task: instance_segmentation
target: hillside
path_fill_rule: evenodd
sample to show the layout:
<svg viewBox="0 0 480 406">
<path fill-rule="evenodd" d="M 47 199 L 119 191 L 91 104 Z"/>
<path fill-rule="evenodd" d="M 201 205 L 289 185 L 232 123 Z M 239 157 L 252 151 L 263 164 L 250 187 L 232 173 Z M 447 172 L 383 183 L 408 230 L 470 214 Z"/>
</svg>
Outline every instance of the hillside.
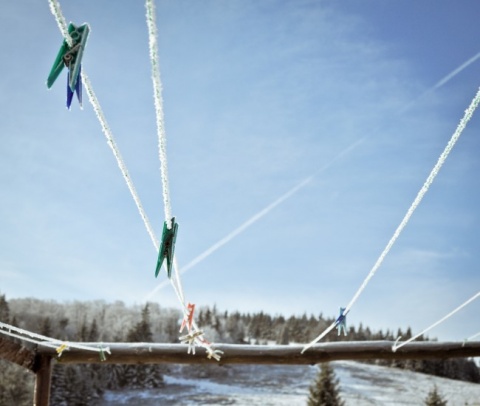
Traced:
<svg viewBox="0 0 480 406">
<path fill-rule="evenodd" d="M 216 404 L 267 404 L 275 393 L 275 404 L 303 404 L 317 369 L 309 367 L 286 367 L 234 366 L 222 367 L 155 365 L 63 365 L 59 363 L 54 366 L 52 382 L 52 404 L 95 404 L 99 401 L 106 405 L 117 404 L 157 404 L 161 395 L 161 404 L 168 404 L 170 395 L 172 404 L 178 404 L 178 397 L 187 404 L 205 403 Z M 177 309 L 164 308 L 152 303 L 142 306 L 127 306 L 124 302 L 107 303 L 103 301 L 85 302 L 68 302 L 44 301 L 32 298 L 7 300 L 5 295 L 0 295 L 0 320 L 25 329 L 67 341 L 108 342 L 178 342 L 181 314 Z M 370 365 L 335 363 L 342 382 L 345 397 L 358 404 L 360 398 L 369 403 L 378 397 L 383 405 L 386 399 L 399 399 L 395 391 L 409 392 L 400 388 L 415 388 L 406 404 L 413 404 L 415 398 L 424 398 L 434 382 L 432 376 L 407 375 L 420 372 L 470 382 L 480 400 L 480 370 L 471 359 L 450 359 L 446 360 L 428 360 L 400 361 L 392 360 L 372 361 Z M 197 322 L 208 337 L 223 343 L 259 344 L 274 343 L 285 345 L 294 342 L 307 342 L 318 334 L 319 330 L 333 321 L 322 316 L 306 315 L 285 317 L 281 315 L 272 316 L 264 313 L 244 314 L 237 312 L 220 312 L 213 306 L 198 309 Z M 30 405 L 33 380 L 26 372 L 0 360 L 0 405 Z M 332 335 L 325 340 L 364 340 L 393 339 L 396 335 L 410 336 L 410 328 L 396 333 L 375 331 L 361 325 L 349 327 L 348 337 Z M 471 403 L 476 397 L 464 388 L 465 382 L 457 382 L 448 385 L 452 392 L 461 391 Z M 393 382 L 391 376 L 407 377 Z M 129 395 L 135 399 L 128 403 Z M 378 368 L 397 367 L 383 370 Z"/>
<path fill-rule="evenodd" d="M 188 372 L 189 367 L 178 367 L 173 369 L 164 376 L 165 388 L 153 390 L 107 391 L 100 406 L 127 405 L 205 405 L 286 406 L 305 405 L 308 394 L 308 388 L 317 371 L 317 367 L 283 366 L 251 366 L 217 367 L 211 372 L 216 371 L 215 376 L 201 378 L 196 370 Z M 366 364 L 349 361 L 332 362 L 337 377 L 340 381 L 341 394 L 347 406 L 396 405 L 422 405 L 429 391 L 435 384 L 450 406 L 480 405 L 480 384 L 467 383 L 399 369 Z"/>
</svg>

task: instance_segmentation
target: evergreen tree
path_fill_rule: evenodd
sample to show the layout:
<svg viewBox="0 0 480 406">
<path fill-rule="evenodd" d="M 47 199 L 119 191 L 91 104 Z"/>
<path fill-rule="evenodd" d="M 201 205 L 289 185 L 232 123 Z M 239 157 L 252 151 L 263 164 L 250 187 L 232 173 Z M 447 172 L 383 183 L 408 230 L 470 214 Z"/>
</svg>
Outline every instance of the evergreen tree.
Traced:
<svg viewBox="0 0 480 406">
<path fill-rule="evenodd" d="M 124 387 L 131 389 L 139 389 L 143 388 L 143 381 L 144 377 L 142 371 L 143 365 L 124 365 L 124 372 L 123 376 L 124 382 Z"/>
<path fill-rule="evenodd" d="M 0 321 L 1 321 L 5 323 L 9 323 L 10 312 L 8 303 L 5 295 L 0 295 Z"/>
<path fill-rule="evenodd" d="M 95 342 L 99 340 L 99 334 L 97 322 L 96 318 L 94 318 L 91 325 L 90 330 L 88 334 L 88 341 L 91 342 Z"/>
<path fill-rule="evenodd" d="M 51 336 L 52 334 L 52 325 L 50 317 L 46 317 L 41 321 L 40 330 L 40 334 L 47 336 Z"/>
<path fill-rule="evenodd" d="M 339 396 L 338 381 L 335 376 L 333 369 L 328 362 L 321 365 L 321 369 L 317 376 L 316 380 L 310 388 L 310 392 L 307 404 L 309 406 L 344 406 L 344 403 Z"/>
<path fill-rule="evenodd" d="M 104 389 L 117 390 L 123 387 L 125 383 L 124 380 L 124 371 L 125 365 L 117 364 L 109 364 L 105 365 L 102 365 L 99 370 L 100 372 L 99 376 L 101 387 Z"/>
<path fill-rule="evenodd" d="M 67 406 L 67 400 L 69 388 L 66 386 L 65 379 L 65 365 L 56 364 L 53 368 L 52 375 L 51 390 L 50 397 L 50 401 L 52 405 Z"/>
<path fill-rule="evenodd" d="M 287 325 L 283 325 L 278 337 L 276 343 L 282 345 L 288 345 L 290 340 L 289 337 L 289 330 Z"/>
<path fill-rule="evenodd" d="M 166 319 L 164 322 L 164 330 L 167 337 L 167 341 L 170 342 L 174 343 L 178 342 L 179 332 L 179 330 L 180 326 L 178 322 L 178 318 L 176 314 L 170 314 Z M 208 325 L 210 324 L 205 324 Z"/>
<path fill-rule="evenodd" d="M 124 386 L 132 389 L 155 388 L 160 387 L 163 383 L 163 377 L 156 366 L 148 365 L 128 365 L 124 366 L 123 383 Z M 136 324 L 129 332 L 127 336 L 127 340 L 133 342 L 153 342 L 153 336 L 151 328 L 149 304 L 146 304 L 142 311 L 142 316 L 141 321 Z"/>
<path fill-rule="evenodd" d="M 203 321 L 205 324 L 206 325 L 211 325 L 212 321 L 212 313 L 208 307 L 207 308 L 204 314 L 203 315 Z"/>
<path fill-rule="evenodd" d="M 82 324 L 77 334 L 78 341 L 85 342 L 88 340 L 88 329 L 85 317 Z"/>
<path fill-rule="evenodd" d="M 146 376 L 144 383 L 144 387 L 148 389 L 158 388 L 164 386 L 164 381 L 162 373 L 163 366 L 159 365 L 152 365 L 148 364 L 143 366 L 145 370 Z"/>
<path fill-rule="evenodd" d="M 32 404 L 34 381 L 34 377 L 31 373 L 19 366 L 0 359 L 0 405 L 5 406 L 26 406 Z"/>
<path fill-rule="evenodd" d="M 142 317 L 141 321 L 134 326 L 129 332 L 127 336 L 127 341 L 134 342 L 153 342 L 153 336 L 151 328 L 149 306 L 148 302 L 142 310 Z"/>
<path fill-rule="evenodd" d="M 436 384 L 430 392 L 429 392 L 428 396 L 425 400 L 425 405 L 428 406 L 445 406 L 448 404 L 447 403 L 439 393 L 437 389 L 437 388 Z"/>
</svg>

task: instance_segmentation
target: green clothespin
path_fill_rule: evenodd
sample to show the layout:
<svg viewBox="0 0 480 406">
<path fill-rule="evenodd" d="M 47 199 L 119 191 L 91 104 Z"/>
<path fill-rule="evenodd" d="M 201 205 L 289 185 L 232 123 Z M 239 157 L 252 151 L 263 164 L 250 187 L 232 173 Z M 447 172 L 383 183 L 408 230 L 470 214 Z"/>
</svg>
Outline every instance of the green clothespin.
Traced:
<svg viewBox="0 0 480 406">
<path fill-rule="evenodd" d="M 174 252 L 177 232 L 178 230 L 178 225 L 175 221 L 175 217 L 172 217 L 171 221 L 170 228 L 168 226 L 166 221 L 164 222 L 161 245 L 160 246 L 157 263 L 155 274 L 155 277 L 157 277 L 159 273 L 164 260 L 166 259 L 167 263 L 167 270 L 168 278 L 172 277 L 171 276 L 171 272 L 173 264 Z"/>
</svg>

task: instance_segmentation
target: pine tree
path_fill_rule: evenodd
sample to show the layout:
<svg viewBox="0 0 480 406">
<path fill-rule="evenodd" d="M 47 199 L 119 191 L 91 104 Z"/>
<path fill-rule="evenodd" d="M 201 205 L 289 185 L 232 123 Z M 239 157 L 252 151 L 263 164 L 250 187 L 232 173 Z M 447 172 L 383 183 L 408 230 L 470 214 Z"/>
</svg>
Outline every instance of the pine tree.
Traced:
<svg viewBox="0 0 480 406">
<path fill-rule="evenodd" d="M 5 295 L 0 295 L 0 321 L 4 322 L 5 323 L 9 323 L 9 319 L 10 315 L 9 306 Z"/>
<path fill-rule="evenodd" d="M 33 396 L 34 380 L 33 374 L 17 365 L 10 363 L 7 361 L 0 359 L 0 405 L 5 406 L 22 406 L 31 405 Z"/>
<path fill-rule="evenodd" d="M 321 364 L 321 369 L 317 376 L 316 380 L 310 388 L 310 392 L 307 404 L 309 406 L 345 406 L 339 395 L 338 383 L 340 382 L 336 378 L 333 369 L 328 363 Z"/>
<path fill-rule="evenodd" d="M 85 317 L 82 324 L 77 334 L 77 338 L 79 341 L 84 342 L 88 341 L 88 329 Z"/>
<path fill-rule="evenodd" d="M 56 364 L 53 368 L 52 374 L 52 378 L 50 400 L 52 405 L 67 406 L 68 389 L 65 382 L 65 365 Z"/>
<path fill-rule="evenodd" d="M 151 330 L 150 315 L 149 307 L 148 302 L 142 310 L 142 317 L 141 321 L 136 324 L 127 334 L 127 340 L 131 342 L 153 342 L 153 335 Z"/>
<path fill-rule="evenodd" d="M 288 345 L 290 340 L 289 335 L 289 329 L 287 325 L 285 324 L 284 324 L 281 330 L 276 342 L 281 345 Z"/>
<path fill-rule="evenodd" d="M 42 319 L 40 327 L 40 334 L 47 336 L 51 336 L 52 334 L 52 325 L 50 317 L 46 317 Z"/>
<path fill-rule="evenodd" d="M 123 378 L 125 386 L 132 389 L 151 388 L 160 386 L 163 382 L 163 378 L 161 375 L 157 376 L 152 374 L 152 369 L 150 366 L 142 365 L 126 365 Z M 133 342 L 153 342 L 153 334 L 151 328 L 149 304 L 146 304 L 142 311 L 141 321 L 136 324 L 129 332 L 127 336 L 127 340 Z"/>
<path fill-rule="evenodd" d="M 439 393 L 436 384 L 430 392 L 429 392 L 428 396 L 425 400 L 425 405 L 428 406 L 445 406 L 448 404 L 447 403 Z"/>
<path fill-rule="evenodd" d="M 94 342 L 98 341 L 99 337 L 98 325 L 97 324 L 96 318 L 94 318 L 91 324 L 90 330 L 88 334 L 88 341 L 90 342 Z"/>
</svg>

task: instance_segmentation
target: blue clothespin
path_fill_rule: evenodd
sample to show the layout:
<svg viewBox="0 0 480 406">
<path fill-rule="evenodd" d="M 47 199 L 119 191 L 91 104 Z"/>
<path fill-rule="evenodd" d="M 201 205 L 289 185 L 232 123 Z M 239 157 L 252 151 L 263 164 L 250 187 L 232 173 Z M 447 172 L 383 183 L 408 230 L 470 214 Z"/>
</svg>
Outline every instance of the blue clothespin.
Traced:
<svg viewBox="0 0 480 406">
<path fill-rule="evenodd" d="M 345 308 L 340 307 L 340 314 L 336 321 L 335 322 L 335 327 L 336 327 L 338 331 L 338 334 L 340 337 L 341 331 L 343 328 L 344 335 L 347 336 L 346 325 L 346 314 L 344 314 Z"/>
</svg>

